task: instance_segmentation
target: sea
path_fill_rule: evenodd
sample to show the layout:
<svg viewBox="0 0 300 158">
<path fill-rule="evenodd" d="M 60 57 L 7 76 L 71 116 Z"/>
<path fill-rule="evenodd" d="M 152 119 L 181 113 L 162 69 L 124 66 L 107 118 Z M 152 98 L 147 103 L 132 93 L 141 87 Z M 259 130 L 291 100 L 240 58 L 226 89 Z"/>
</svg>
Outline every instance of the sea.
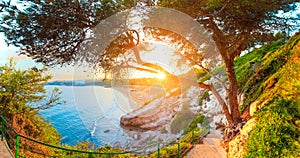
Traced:
<svg viewBox="0 0 300 158">
<path fill-rule="evenodd" d="M 132 139 L 120 125 L 120 117 L 132 111 L 133 109 L 130 104 L 130 102 L 123 94 L 116 90 L 109 88 L 98 86 L 59 86 L 47 85 L 45 87 L 50 98 L 53 88 L 57 87 L 62 93 L 60 96 L 62 100 L 66 101 L 66 104 L 59 105 L 40 111 L 40 115 L 44 117 L 57 129 L 58 133 L 62 135 L 61 141 L 63 144 L 74 145 L 79 142 L 88 141 L 96 146 L 111 145 L 112 147 L 115 143 L 124 144 Z"/>
</svg>

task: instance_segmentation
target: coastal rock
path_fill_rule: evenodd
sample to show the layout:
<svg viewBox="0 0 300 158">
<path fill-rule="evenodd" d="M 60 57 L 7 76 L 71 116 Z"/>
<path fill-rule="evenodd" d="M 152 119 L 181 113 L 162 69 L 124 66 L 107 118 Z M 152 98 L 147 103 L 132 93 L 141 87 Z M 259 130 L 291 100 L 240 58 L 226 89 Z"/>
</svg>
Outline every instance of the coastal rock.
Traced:
<svg viewBox="0 0 300 158">
<path fill-rule="evenodd" d="M 255 112 L 262 108 L 263 106 L 269 102 L 270 98 L 267 99 L 263 102 L 261 103 L 257 101 L 254 101 L 254 102 L 250 104 L 250 116 L 254 116 Z"/>
<path fill-rule="evenodd" d="M 238 94 L 238 102 L 240 108 L 243 104 L 245 99 L 245 93 L 242 93 Z"/>
<path fill-rule="evenodd" d="M 133 136 L 135 137 L 132 137 L 136 140 L 140 139 L 140 134 L 139 136 L 136 132 Z"/>
<path fill-rule="evenodd" d="M 179 110 L 180 108 L 180 100 L 179 96 L 172 96 L 172 95 L 168 97 L 163 97 L 155 100 L 153 101 L 148 105 L 121 117 L 120 122 L 121 126 L 127 129 L 132 130 L 154 130 L 159 129 L 171 121 Z"/>
<path fill-rule="evenodd" d="M 116 143 L 115 141 L 113 148 L 118 149 L 122 149 L 121 143 L 118 141 Z"/>
<path fill-rule="evenodd" d="M 233 140 L 229 142 L 228 149 L 228 158 L 243 158 L 245 153 L 244 144 L 249 135 L 250 131 L 252 130 L 256 123 L 256 120 L 253 118 L 248 121 L 247 122 L 240 131 L 240 134 L 236 136 Z"/>
<path fill-rule="evenodd" d="M 254 114 L 258 109 L 258 101 L 254 101 L 254 102 L 250 104 L 250 116 L 253 116 Z"/>
</svg>

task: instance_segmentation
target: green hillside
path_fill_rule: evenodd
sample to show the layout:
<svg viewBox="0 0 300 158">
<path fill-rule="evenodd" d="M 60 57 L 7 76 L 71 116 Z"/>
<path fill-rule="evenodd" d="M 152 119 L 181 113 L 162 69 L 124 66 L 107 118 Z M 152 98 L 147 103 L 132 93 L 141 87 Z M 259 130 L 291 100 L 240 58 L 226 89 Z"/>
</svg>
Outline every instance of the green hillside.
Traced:
<svg viewBox="0 0 300 158">
<path fill-rule="evenodd" d="M 246 152 L 245 157 L 298 157 L 300 152 L 300 68 L 300 34 L 293 37 L 284 44 L 284 39 L 270 43 L 243 56 L 237 59 L 235 63 L 237 67 L 236 71 L 238 81 L 240 85 L 240 91 L 245 94 L 245 99 L 240 111 L 245 111 L 245 109 L 257 110 L 253 117 L 258 121 L 249 134 L 249 136 L 245 143 L 244 150 Z"/>
</svg>

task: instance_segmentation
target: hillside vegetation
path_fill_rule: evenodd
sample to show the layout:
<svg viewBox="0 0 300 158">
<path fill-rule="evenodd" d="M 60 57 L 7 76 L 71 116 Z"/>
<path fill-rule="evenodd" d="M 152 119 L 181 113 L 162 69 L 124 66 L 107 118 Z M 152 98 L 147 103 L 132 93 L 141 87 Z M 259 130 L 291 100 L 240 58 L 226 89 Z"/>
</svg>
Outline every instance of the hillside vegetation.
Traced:
<svg viewBox="0 0 300 158">
<path fill-rule="evenodd" d="M 11 126 L 7 125 L 2 125 L 6 129 L 5 138 L 8 143 L 11 150 L 15 151 L 16 141 L 16 132 L 22 136 L 20 139 L 20 157 L 40 158 L 46 155 L 50 157 L 88 157 L 88 154 L 72 153 L 54 148 L 49 147 L 37 142 L 24 139 L 24 136 L 37 141 L 56 146 L 61 146 L 70 149 L 77 150 L 94 151 L 102 152 L 123 151 L 106 146 L 95 149 L 92 143 L 88 142 L 79 142 L 74 146 L 65 145 L 60 143 L 61 136 L 53 126 L 46 119 L 39 115 L 39 110 L 50 108 L 57 105 L 66 103 L 60 97 L 61 92 L 56 87 L 49 93 L 47 93 L 44 86 L 46 82 L 51 79 L 51 75 L 47 75 L 44 71 L 36 68 L 21 70 L 15 67 L 15 62 L 11 59 L 10 62 L 0 67 L 0 116 L 3 116 Z M 105 156 L 109 158 L 113 156 Z M 0 123 L 2 124 L 2 118 Z"/>
<path fill-rule="evenodd" d="M 241 87 L 239 91 L 245 94 L 245 99 L 243 104 L 241 107 L 241 111 L 245 111 L 250 109 L 250 115 L 254 118 L 256 123 L 250 133 L 246 134 L 241 137 L 238 136 L 236 139 L 240 139 L 240 146 L 242 143 L 243 149 L 240 148 L 238 152 L 243 154 L 228 154 L 232 157 L 300 157 L 300 147 L 300 64 L 300 34 L 297 34 L 285 43 L 283 39 L 270 43 L 243 56 L 236 60 L 236 67 L 237 78 Z M 233 148 L 229 148 L 229 153 L 232 152 Z M 243 136 L 249 136 L 247 138 Z"/>
</svg>

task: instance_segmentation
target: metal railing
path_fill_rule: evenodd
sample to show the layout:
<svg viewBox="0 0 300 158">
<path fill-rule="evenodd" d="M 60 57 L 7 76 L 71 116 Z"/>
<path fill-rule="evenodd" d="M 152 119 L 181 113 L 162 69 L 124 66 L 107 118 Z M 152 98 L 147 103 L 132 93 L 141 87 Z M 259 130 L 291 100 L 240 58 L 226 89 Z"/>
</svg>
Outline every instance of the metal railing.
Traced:
<svg viewBox="0 0 300 158">
<path fill-rule="evenodd" d="M 177 157 L 180 158 L 181 156 L 181 147 L 180 142 L 173 142 L 165 143 L 161 142 L 152 144 L 148 146 L 134 150 L 129 151 L 111 152 L 101 152 L 81 150 L 72 149 L 64 147 L 58 146 L 53 145 L 38 141 L 20 134 L 15 130 L 3 116 L 0 116 L 1 124 L 1 138 L 2 142 L 5 139 L 7 143 L 7 148 L 9 149 L 11 156 L 17 158 L 22 157 L 26 157 L 25 151 L 32 154 L 39 155 L 45 157 L 57 158 L 58 157 L 71 157 L 75 155 L 75 157 L 86 157 L 91 158 L 95 157 L 108 156 L 108 157 L 113 156 L 123 155 L 125 157 L 129 155 L 138 153 L 140 151 L 145 151 L 146 149 L 158 147 L 156 152 L 158 158 L 161 156 L 161 151 L 163 147 L 166 147 L 166 145 L 177 145 Z M 23 144 L 35 144 L 41 148 L 49 148 L 48 153 L 44 153 L 35 149 L 32 147 Z M 194 144 L 195 140 L 195 134 L 194 130 L 188 134 L 190 134 L 192 138 L 191 143 Z M 201 134 L 198 133 L 197 136 L 199 137 Z M 61 151 L 64 151 L 63 156 Z"/>
</svg>

